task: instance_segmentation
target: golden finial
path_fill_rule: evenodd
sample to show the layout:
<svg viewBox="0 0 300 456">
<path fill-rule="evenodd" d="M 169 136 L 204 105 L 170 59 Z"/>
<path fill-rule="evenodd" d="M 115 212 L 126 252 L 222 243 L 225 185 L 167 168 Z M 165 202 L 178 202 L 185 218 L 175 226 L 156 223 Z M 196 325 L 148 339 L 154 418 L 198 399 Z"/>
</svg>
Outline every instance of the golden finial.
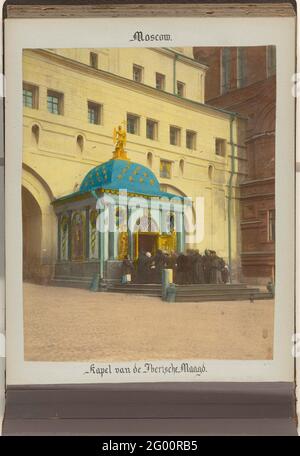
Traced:
<svg viewBox="0 0 300 456">
<path fill-rule="evenodd" d="M 127 155 L 127 154 L 124 148 L 126 144 L 126 136 L 127 138 L 126 129 L 126 122 L 124 121 L 121 123 L 125 126 L 120 125 L 116 128 L 114 128 L 113 135 L 113 141 L 115 145 L 115 150 L 113 154 L 113 158 L 115 159 L 119 159 L 128 160 Z"/>
</svg>

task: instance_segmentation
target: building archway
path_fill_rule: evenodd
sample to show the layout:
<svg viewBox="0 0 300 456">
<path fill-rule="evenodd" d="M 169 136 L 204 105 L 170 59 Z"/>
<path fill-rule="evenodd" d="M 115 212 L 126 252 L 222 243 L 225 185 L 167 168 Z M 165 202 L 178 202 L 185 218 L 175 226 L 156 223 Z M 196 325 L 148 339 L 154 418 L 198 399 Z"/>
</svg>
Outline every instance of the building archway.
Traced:
<svg viewBox="0 0 300 456">
<path fill-rule="evenodd" d="M 57 253 L 57 224 L 56 217 L 51 204 L 54 198 L 50 188 L 46 182 L 36 172 L 23 163 L 22 188 L 22 211 L 23 233 L 23 280 L 38 283 L 49 283 L 53 277 Z"/>
<path fill-rule="evenodd" d="M 41 251 L 42 229 L 42 212 L 38 203 L 32 194 L 24 187 L 22 187 L 22 212 L 23 234 L 23 280 L 30 281 L 36 281 L 38 276 L 41 264 Z"/>
</svg>

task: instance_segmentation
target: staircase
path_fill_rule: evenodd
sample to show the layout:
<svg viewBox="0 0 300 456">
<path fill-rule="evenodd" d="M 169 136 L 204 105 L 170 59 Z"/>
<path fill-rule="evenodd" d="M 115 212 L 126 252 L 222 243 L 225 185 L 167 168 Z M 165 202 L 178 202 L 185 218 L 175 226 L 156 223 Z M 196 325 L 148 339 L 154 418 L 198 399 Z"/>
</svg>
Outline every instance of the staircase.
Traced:
<svg viewBox="0 0 300 456">
<path fill-rule="evenodd" d="M 175 302 L 195 302 L 249 300 L 251 301 L 263 299 L 273 299 L 272 293 L 266 291 L 262 291 L 258 288 L 254 287 L 249 287 L 245 284 L 239 283 L 237 284 L 199 284 L 175 285 Z M 162 297 L 162 285 L 157 283 L 148 283 L 142 284 L 136 283 L 122 284 L 118 282 L 107 282 L 106 291 L 110 292 L 119 293 L 142 295 L 153 297 Z M 92 277 L 84 276 L 65 276 L 60 276 L 53 279 L 51 283 L 54 286 L 69 287 L 73 288 L 90 289 L 92 281 Z"/>
<path fill-rule="evenodd" d="M 245 284 L 200 284 L 198 285 L 176 285 L 176 293 L 175 302 L 192 302 L 223 301 L 246 300 L 272 299 L 273 297 L 271 293 L 267 292 L 262 292 L 259 288 L 249 287 Z"/>
<path fill-rule="evenodd" d="M 92 277 L 78 276 L 69 276 L 63 277 L 65 276 L 60 276 L 58 277 L 54 277 L 51 282 L 51 286 L 64 287 L 76 288 L 85 289 L 89 289 L 91 285 L 92 279 Z"/>
<path fill-rule="evenodd" d="M 159 284 L 154 283 L 152 284 L 136 284 L 138 283 L 125 284 L 123 285 L 119 283 L 115 283 L 113 284 L 109 284 L 106 291 L 110 292 L 123 293 L 143 295 L 155 297 L 161 297 L 162 295 L 162 286 Z"/>
<path fill-rule="evenodd" d="M 270 299 L 274 298 L 270 292 L 262 292 L 259 288 L 249 287 L 245 284 L 192 284 L 190 285 L 176 285 L 176 291 L 175 302 L 196 302 L 219 301 L 249 300 Z M 119 293 L 137 294 L 156 297 L 162 297 L 162 286 L 159 284 L 133 284 L 112 284 L 108 285 L 107 291 Z"/>
</svg>

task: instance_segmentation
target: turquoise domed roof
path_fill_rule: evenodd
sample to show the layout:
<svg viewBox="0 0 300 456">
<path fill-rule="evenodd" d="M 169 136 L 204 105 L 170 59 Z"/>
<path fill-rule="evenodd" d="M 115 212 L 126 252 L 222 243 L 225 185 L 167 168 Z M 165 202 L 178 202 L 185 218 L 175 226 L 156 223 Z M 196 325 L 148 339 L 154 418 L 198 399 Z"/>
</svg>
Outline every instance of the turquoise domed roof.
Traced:
<svg viewBox="0 0 300 456">
<path fill-rule="evenodd" d="M 148 168 L 140 164 L 132 162 L 128 160 L 118 159 L 112 159 L 92 169 L 85 177 L 80 187 L 80 193 L 83 193 L 98 189 L 109 190 L 126 190 L 130 193 L 152 196 L 164 196 L 171 197 L 176 196 L 169 193 L 163 192 L 160 191 L 160 185 L 154 173 Z"/>
</svg>

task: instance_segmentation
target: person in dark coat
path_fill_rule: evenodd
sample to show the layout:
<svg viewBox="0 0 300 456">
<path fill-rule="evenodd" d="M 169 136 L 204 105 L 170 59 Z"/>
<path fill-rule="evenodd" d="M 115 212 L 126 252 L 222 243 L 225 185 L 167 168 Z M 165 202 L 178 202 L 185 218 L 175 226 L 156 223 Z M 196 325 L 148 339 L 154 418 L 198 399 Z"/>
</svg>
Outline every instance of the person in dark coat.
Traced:
<svg viewBox="0 0 300 456">
<path fill-rule="evenodd" d="M 182 253 L 180 253 L 177 259 L 177 280 L 178 284 L 184 284 L 184 272 L 186 264 L 185 257 L 186 256 Z"/>
<path fill-rule="evenodd" d="M 143 251 L 142 250 L 139 254 L 137 261 L 137 282 L 140 283 L 146 283 L 147 280 L 146 279 L 147 267 L 148 259 L 145 252 Z"/>
<path fill-rule="evenodd" d="M 202 255 L 198 252 L 200 251 L 196 251 L 195 256 L 196 260 L 195 261 L 195 273 L 196 283 L 200 284 L 204 284 L 205 283 L 204 270 L 204 264 Z"/>
<path fill-rule="evenodd" d="M 216 254 L 216 252 L 212 251 L 211 253 L 210 272 L 210 279 L 209 283 L 213 284 L 217 284 L 218 282 L 217 272 L 218 270 L 219 264 L 219 260 Z"/>
<path fill-rule="evenodd" d="M 121 269 L 122 279 L 122 283 L 124 284 L 132 281 L 134 271 L 134 267 L 132 261 L 127 257 L 129 256 L 125 256 L 125 257 L 123 260 Z M 130 275 L 130 280 L 128 280 L 129 278 Z"/>
<path fill-rule="evenodd" d="M 158 249 L 156 255 L 154 256 L 155 274 L 155 282 L 157 283 L 161 283 L 162 281 L 162 269 L 165 268 L 166 264 L 166 257 L 162 251 L 163 250 Z"/>
<path fill-rule="evenodd" d="M 185 255 L 185 262 L 184 279 L 184 283 L 186 284 L 190 284 L 194 283 L 194 253 L 192 250 L 188 250 L 187 253 L 187 255 Z"/>
<path fill-rule="evenodd" d="M 154 259 L 151 254 L 150 252 L 146 252 L 146 258 L 144 266 L 144 269 L 145 283 L 151 283 L 155 282 L 155 268 Z"/>
<path fill-rule="evenodd" d="M 222 274 L 222 280 L 224 284 L 228 283 L 230 278 L 229 272 L 229 268 L 227 264 L 224 261 L 224 266 L 221 272 Z"/>
<path fill-rule="evenodd" d="M 211 261 L 211 257 L 210 252 L 206 249 L 202 260 L 203 264 L 204 274 L 204 283 L 208 284 L 210 283 L 210 279 Z"/>
<path fill-rule="evenodd" d="M 196 284 L 198 279 L 197 276 L 197 251 L 195 250 L 191 250 L 189 254 L 190 268 L 190 280 L 189 282 L 193 284 Z"/>
<path fill-rule="evenodd" d="M 219 257 L 218 256 L 218 260 L 217 277 L 217 283 L 219 284 L 224 283 L 223 280 L 222 275 L 222 271 L 225 265 L 223 258 Z"/>
</svg>

